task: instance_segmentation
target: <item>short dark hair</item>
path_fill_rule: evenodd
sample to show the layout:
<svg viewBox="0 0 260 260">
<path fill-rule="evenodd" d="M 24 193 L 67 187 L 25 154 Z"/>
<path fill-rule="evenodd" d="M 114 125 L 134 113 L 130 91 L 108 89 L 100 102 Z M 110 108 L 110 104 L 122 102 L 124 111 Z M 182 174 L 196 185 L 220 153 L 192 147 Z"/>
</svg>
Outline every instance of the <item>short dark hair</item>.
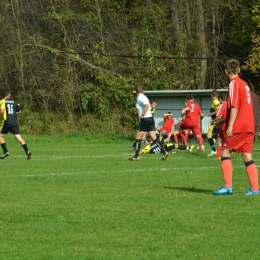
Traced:
<svg viewBox="0 0 260 260">
<path fill-rule="evenodd" d="M 228 93 L 222 93 L 224 94 L 220 95 L 219 99 L 221 99 L 223 101 L 227 101 L 228 99 Z"/>
<path fill-rule="evenodd" d="M 2 96 L 5 97 L 9 95 L 10 94 L 11 94 L 10 90 L 5 90 L 2 92 Z"/>
<path fill-rule="evenodd" d="M 140 85 L 136 87 L 136 93 L 143 93 L 144 87 L 141 85 Z"/>
<path fill-rule="evenodd" d="M 189 94 L 186 96 L 187 101 L 188 100 L 190 100 L 194 99 L 193 95 Z"/>
<path fill-rule="evenodd" d="M 215 89 L 213 89 L 211 93 L 212 96 L 217 97 L 219 96 L 219 94 L 217 90 Z"/>
<path fill-rule="evenodd" d="M 239 61 L 238 61 L 234 59 L 230 59 L 232 60 L 228 60 L 225 65 L 225 68 L 228 74 L 233 74 L 235 75 L 239 73 L 240 64 Z"/>
</svg>

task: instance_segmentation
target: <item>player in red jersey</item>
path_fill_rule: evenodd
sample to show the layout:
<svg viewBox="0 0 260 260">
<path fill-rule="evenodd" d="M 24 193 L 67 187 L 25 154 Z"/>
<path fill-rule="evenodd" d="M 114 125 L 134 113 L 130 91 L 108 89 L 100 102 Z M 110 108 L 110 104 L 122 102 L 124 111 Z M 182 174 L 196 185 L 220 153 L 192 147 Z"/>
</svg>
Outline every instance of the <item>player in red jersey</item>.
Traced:
<svg viewBox="0 0 260 260">
<path fill-rule="evenodd" d="M 218 136 L 218 146 L 216 156 L 217 160 L 221 158 L 221 154 L 222 146 L 226 137 L 226 125 L 225 123 L 221 124 L 221 119 L 225 120 L 227 111 L 227 93 L 222 94 L 224 95 L 219 96 L 219 100 L 221 103 L 215 119 L 211 120 L 211 124 L 215 124 L 215 127 L 218 127 L 218 122 L 220 122 L 219 129 L 220 127 L 220 130 Z"/>
<path fill-rule="evenodd" d="M 197 138 L 199 143 L 199 152 L 202 152 L 202 148 L 203 140 L 201 133 L 200 126 L 200 119 L 203 119 L 204 115 L 200 107 L 197 103 L 194 102 L 194 99 L 192 95 L 190 93 L 186 98 L 186 104 L 185 102 L 186 107 L 183 109 L 182 110 L 182 115 L 185 114 L 185 119 L 183 123 L 180 128 L 181 130 L 190 129 Z"/>
<path fill-rule="evenodd" d="M 172 131 L 164 141 L 165 143 L 170 141 L 170 137 L 173 136 L 173 139 L 176 144 L 178 144 L 179 143 L 178 138 L 178 136 L 179 134 L 182 140 L 184 145 L 188 146 L 188 135 L 192 132 L 190 131 L 192 130 L 188 129 L 181 130 L 181 127 L 185 119 L 185 114 L 182 115 L 182 119 L 179 123 L 179 129 L 174 131 L 174 128 Z"/>
<path fill-rule="evenodd" d="M 222 162 L 221 165 L 224 182 L 224 186 L 217 190 L 213 191 L 213 194 L 218 195 L 233 194 L 234 192 L 232 185 L 233 166 L 230 157 L 232 151 L 242 155 L 242 158 L 245 164 L 247 176 L 251 187 L 243 194 L 248 195 L 256 195 L 260 193 L 258 182 L 258 170 L 252 158 L 252 153 L 255 129 L 254 117 L 253 110 L 251 93 L 248 84 L 239 77 L 240 70 L 239 61 L 232 59 L 225 63 L 225 72 L 230 80 L 228 91 L 228 106 L 226 120 L 226 134 L 227 136 L 223 145 L 221 153 L 221 158 Z"/>
<path fill-rule="evenodd" d="M 160 135 L 160 141 L 163 135 L 167 136 L 172 132 L 172 128 L 173 130 L 175 125 L 175 119 L 174 121 L 173 114 L 170 112 L 168 112 L 163 115 L 164 121 L 164 123 L 162 127 L 156 126 L 156 130 L 159 131 Z"/>
</svg>

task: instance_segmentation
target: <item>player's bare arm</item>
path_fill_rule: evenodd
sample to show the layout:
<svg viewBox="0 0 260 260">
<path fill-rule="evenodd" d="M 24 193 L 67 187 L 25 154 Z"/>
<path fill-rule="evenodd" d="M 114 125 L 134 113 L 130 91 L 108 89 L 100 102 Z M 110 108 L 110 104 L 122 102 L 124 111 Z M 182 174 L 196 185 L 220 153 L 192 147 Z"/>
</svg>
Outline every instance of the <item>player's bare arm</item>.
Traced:
<svg viewBox="0 0 260 260">
<path fill-rule="evenodd" d="M 183 109 L 182 110 L 181 114 L 183 115 L 187 114 L 185 113 L 190 110 L 190 107 L 187 107 Z"/>
</svg>

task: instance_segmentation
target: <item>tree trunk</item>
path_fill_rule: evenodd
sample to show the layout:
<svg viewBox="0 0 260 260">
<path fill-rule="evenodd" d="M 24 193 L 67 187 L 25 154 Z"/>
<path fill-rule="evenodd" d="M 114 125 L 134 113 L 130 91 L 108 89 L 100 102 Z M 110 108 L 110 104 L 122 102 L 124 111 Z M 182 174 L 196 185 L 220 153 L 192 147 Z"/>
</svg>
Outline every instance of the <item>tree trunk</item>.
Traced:
<svg viewBox="0 0 260 260">
<path fill-rule="evenodd" d="M 199 42 L 198 46 L 200 49 L 200 57 L 202 58 L 200 62 L 200 81 L 198 85 L 198 89 L 204 89 L 205 87 L 205 83 L 207 71 L 207 50 L 206 39 L 205 30 L 204 25 L 205 27 L 204 20 L 204 11 L 203 4 L 202 0 L 197 0 L 198 16 L 198 28 Z"/>
</svg>

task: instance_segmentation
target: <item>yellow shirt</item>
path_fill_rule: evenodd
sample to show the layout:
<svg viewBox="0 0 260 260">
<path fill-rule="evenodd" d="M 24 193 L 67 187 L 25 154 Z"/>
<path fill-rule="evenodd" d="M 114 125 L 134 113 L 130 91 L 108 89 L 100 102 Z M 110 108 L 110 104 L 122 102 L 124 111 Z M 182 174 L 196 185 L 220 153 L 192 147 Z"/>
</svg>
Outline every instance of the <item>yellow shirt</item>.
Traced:
<svg viewBox="0 0 260 260">
<path fill-rule="evenodd" d="M 218 99 L 214 99 L 211 106 L 210 111 L 210 113 L 215 112 L 219 109 L 219 107 L 220 103 Z M 216 114 L 210 117 L 213 119 L 217 118 L 216 117 Z"/>
<path fill-rule="evenodd" d="M 5 103 L 5 99 L 1 99 L 3 100 L 0 100 L 0 107 L 1 111 L 3 108 L 5 111 L 3 114 L 3 120 L 6 120 L 7 117 L 6 112 Z"/>
</svg>

